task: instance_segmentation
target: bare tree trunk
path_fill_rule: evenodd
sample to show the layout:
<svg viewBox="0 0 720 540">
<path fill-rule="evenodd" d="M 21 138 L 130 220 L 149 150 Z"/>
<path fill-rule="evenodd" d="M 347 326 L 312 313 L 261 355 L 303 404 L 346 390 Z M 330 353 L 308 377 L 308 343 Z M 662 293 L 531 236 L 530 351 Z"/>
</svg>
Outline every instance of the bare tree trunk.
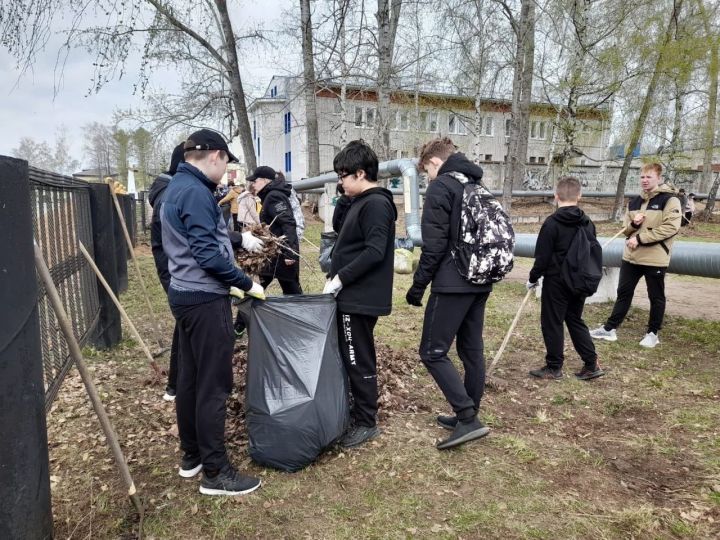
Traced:
<svg viewBox="0 0 720 540">
<path fill-rule="evenodd" d="M 481 102 L 482 98 L 479 84 L 476 89 L 476 92 L 474 104 L 474 132 L 472 156 L 474 162 L 478 163 L 480 161 L 481 147 L 482 116 L 481 113 Z"/>
<path fill-rule="evenodd" d="M 312 38 L 312 26 L 310 6 L 310 0 L 300 0 L 301 16 L 302 44 L 304 83 L 304 95 L 305 101 L 306 123 L 307 167 L 307 177 L 316 177 L 320 173 L 319 152 L 319 138 L 318 121 L 315 89 L 316 85 Z"/>
<path fill-rule="evenodd" d="M 503 183 L 502 204 L 506 212 L 510 212 L 512 203 L 512 189 L 514 184 L 520 185 L 524 179 L 527 157 L 530 106 L 532 89 L 534 62 L 535 33 L 535 5 L 533 0 L 522 0 L 521 5 L 520 19 L 514 27 L 516 31 L 516 55 L 514 69 L 511 130 L 508 155 L 508 170 Z"/>
<path fill-rule="evenodd" d="M 345 25 L 347 14 L 347 10 L 342 10 L 339 32 L 339 50 L 341 66 L 341 82 L 340 105 L 340 143 L 341 147 L 345 147 L 347 140 L 347 80 L 349 73 L 346 58 L 347 48 L 346 44 Z"/>
<path fill-rule="evenodd" d="M 661 69 L 667 45 L 671 41 L 683 0 L 676 0 L 665 32 L 661 41 L 656 62 L 641 108 L 640 113 L 634 125 L 628 144 L 625 157 L 618 181 L 613 211 L 614 219 L 620 221 L 624 212 L 624 195 L 628 172 L 633 158 L 633 153 L 642 135 L 648 115 L 650 111 L 656 89 L 661 73 Z"/>
<path fill-rule="evenodd" d="M 703 164 L 703 178 L 705 185 L 710 185 L 712 178 L 712 156 L 714 144 L 716 120 L 717 116 L 720 39 L 711 33 L 711 29 L 706 17 L 704 21 L 708 38 L 712 40 L 710 48 L 710 63 L 708 76 L 710 81 L 707 123 L 705 127 L 705 144 Z M 703 219 L 708 220 L 711 218 L 720 182 L 720 174 L 718 174 L 709 191 L 706 206 L 703 213 Z"/>
<path fill-rule="evenodd" d="M 390 88 L 392 73 L 392 64 L 395 40 L 402 3 L 402 0 L 378 0 L 378 10 L 376 15 L 378 26 L 378 73 L 377 82 L 378 104 L 376 121 L 378 140 L 380 146 L 378 154 L 381 161 L 390 159 L 390 131 L 389 126 L 390 104 Z"/>
</svg>

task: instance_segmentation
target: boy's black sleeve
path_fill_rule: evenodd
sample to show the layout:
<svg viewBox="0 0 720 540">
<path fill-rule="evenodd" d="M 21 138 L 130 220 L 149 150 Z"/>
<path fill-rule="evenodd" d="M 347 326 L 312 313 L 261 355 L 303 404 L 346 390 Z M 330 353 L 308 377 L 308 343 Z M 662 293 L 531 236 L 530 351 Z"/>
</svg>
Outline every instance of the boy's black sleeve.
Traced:
<svg viewBox="0 0 720 540">
<path fill-rule="evenodd" d="M 299 260 L 299 241 L 297 235 L 296 224 L 289 199 L 285 196 L 281 195 L 276 197 L 268 197 L 265 202 L 267 209 L 268 223 L 274 223 L 280 226 L 283 236 L 285 236 L 285 243 L 292 252 L 283 248 L 283 258 L 294 260 Z"/>
<path fill-rule="evenodd" d="M 533 267 L 530 272 L 529 281 L 535 283 L 543 276 L 552 260 L 555 238 L 555 230 L 549 218 L 543 224 L 538 235 L 535 250 L 535 259 Z"/>
<path fill-rule="evenodd" d="M 450 218 L 453 202 L 450 194 L 444 186 L 436 181 L 429 183 L 426 194 L 421 223 L 421 230 L 423 242 L 419 264 L 413 278 L 414 285 L 425 288 L 431 283 L 438 268 L 447 254 L 451 236 L 450 229 Z"/>
</svg>

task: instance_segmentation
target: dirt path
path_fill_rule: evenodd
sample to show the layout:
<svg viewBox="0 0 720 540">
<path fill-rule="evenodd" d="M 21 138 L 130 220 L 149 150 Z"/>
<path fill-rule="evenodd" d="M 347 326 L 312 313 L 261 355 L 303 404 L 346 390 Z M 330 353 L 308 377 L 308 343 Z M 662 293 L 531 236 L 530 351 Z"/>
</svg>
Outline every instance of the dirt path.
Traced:
<svg viewBox="0 0 720 540">
<path fill-rule="evenodd" d="M 700 319 L 716 321 L 720 320 L 720 279 L 706 278 L 668 274 L 666 281 L 667 314 L 693 319 Z M 515 282 L 526 282 L 531 265 L 531 259 L 518 259 L 508 279 Z M 633 306 L 649 310 L 649 303 L 644 285 L 641 282 L 638 286 L 633 302 Z"/>
</svg>

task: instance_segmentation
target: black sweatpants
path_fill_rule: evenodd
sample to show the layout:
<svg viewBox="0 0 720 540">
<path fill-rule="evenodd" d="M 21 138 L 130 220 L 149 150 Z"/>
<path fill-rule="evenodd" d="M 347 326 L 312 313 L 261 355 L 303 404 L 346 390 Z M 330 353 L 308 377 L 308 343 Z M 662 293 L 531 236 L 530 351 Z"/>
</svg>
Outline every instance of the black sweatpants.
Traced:
<svg viewBox="0 0 720 540">
<path fill-rule="evenodd" d="M 355 424 L 370 427 L 375 426 L 378 407 L 378 393 L 376 355 L 373 332 L 378 319 L 374 316 L 342 313 L 338 310 L 337 315 L 339 348 L 348 375 L 353 402 L 351 412 L 351 416 Z"/>
<path fill-rule="evenodd" d="M 441 294 L 431 293 L 426 307 L 419 353 L 421 359 L 454 411 L 460 420 L 470 419 L 477 414 L 485 385 L 485 370 L 483 332 L 485 306 L 490 292 L 471 294 Z M 458 371 L 447 354 L 457 335 L 456 348 L 458 355 L 464 366 L 464 381 Z"/>
<path fill-rule="evenodd" d="M 172 310 L 179 328 L 179 359 L 177 393 L 175 402 L 181 449 L 189 454 L 200 455 L 204 467 L 208 472 L 222 469 L 228 462 L 225 446 L 226 401 L 232 389 L 232 360 L 234 341 L 229 297 L 223 297 L 206 303 L 187 306 L 172 305 Z"/>
<path fill-rule="evenodd" d="M 640 279 L 644 276 L 650 305 L 650 310 L 647 331 L 657 334 L 662 326 L 666 303 L 664 281 L 667 268 L 633 264 L 623 260 L 620 270 L 619 283 L 617 291 L 617 298 L 612 312 L 605 325 L 606 330 L 618 328 L 622 323 L 631 306 L 635 290 Z"/>
<path fill-rule="evenodd" d="M 541 328 L 546 350 L 546 365 L 556 370 L 562 368 L 564 361 L 564 331 L 563 322 L 567 327 L 574 347 L 587 367 L 594 367 L 597 359 L 595 348 L 587 326 L 582 318 L 583 309 L 586 297 L 574 295 L 567 286 L 561 275 L 553 275 L 544 277 L 541 301 Z"/>
<path fill-rule="evenodd" d="M 171 346 L 167 388 L 169 389 L 176 390 L 177 386 L 178 368 L 179 335 L 178 323 L 176 321 L 174 328 Z"/>
</svg>

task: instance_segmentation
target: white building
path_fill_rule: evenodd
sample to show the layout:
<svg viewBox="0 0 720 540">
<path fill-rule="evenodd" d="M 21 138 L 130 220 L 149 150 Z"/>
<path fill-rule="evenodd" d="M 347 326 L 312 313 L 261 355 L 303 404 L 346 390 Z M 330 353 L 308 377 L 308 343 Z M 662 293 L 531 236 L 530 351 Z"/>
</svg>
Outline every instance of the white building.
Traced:
<svg viewBox="0 0 720 540">
<path fill-rule="evenodd" d="M 298 78 L 274 76 L 264 96 L 254 101 L 248 109 L 257 162 L 284 172 L 289 181 L 307 177 L 307 163 L 304 97 L 302 93 L 302 80 Z M 419 93 L 399 91 L 391 95 L 391 152 L 393 157 L 415 157 L 420 146 L 429 139 L 449 135 L 463 152 L 471 156 L 474 142 L 475 110 L 473 99 L 456 95 L 426 92 Z M 493 184 L 507 155 L 511 104 L 508 100 L 486 99 L 481 104 L 479 161 L 496 167 L 486 167 L 486 179 Z M 341 148 L 341 112 L 340 87 L 330 85 L 318 89 L 316 93 L 320 144 L 320 170 L 326 172 L 332 170 L 333 157 Z M 606 109 L 582 109 L 578 115 L 582 126 L 575 145 L 583 153 L 571 161 L 574 166 L 597 164 L 606 157 L 610 115 Z M 346 103 L 346 141 L 362 138 L 372 144 L 376 134 L 377 95 L 375 90 L 348 85 Z M 562 146 L 553 142 L 553 125 L 558 112 L 552 105 L 545 103 L 532 103 L 527 163 L 538 165 L 549 163 L 554 150 Z"/>
</svg>

